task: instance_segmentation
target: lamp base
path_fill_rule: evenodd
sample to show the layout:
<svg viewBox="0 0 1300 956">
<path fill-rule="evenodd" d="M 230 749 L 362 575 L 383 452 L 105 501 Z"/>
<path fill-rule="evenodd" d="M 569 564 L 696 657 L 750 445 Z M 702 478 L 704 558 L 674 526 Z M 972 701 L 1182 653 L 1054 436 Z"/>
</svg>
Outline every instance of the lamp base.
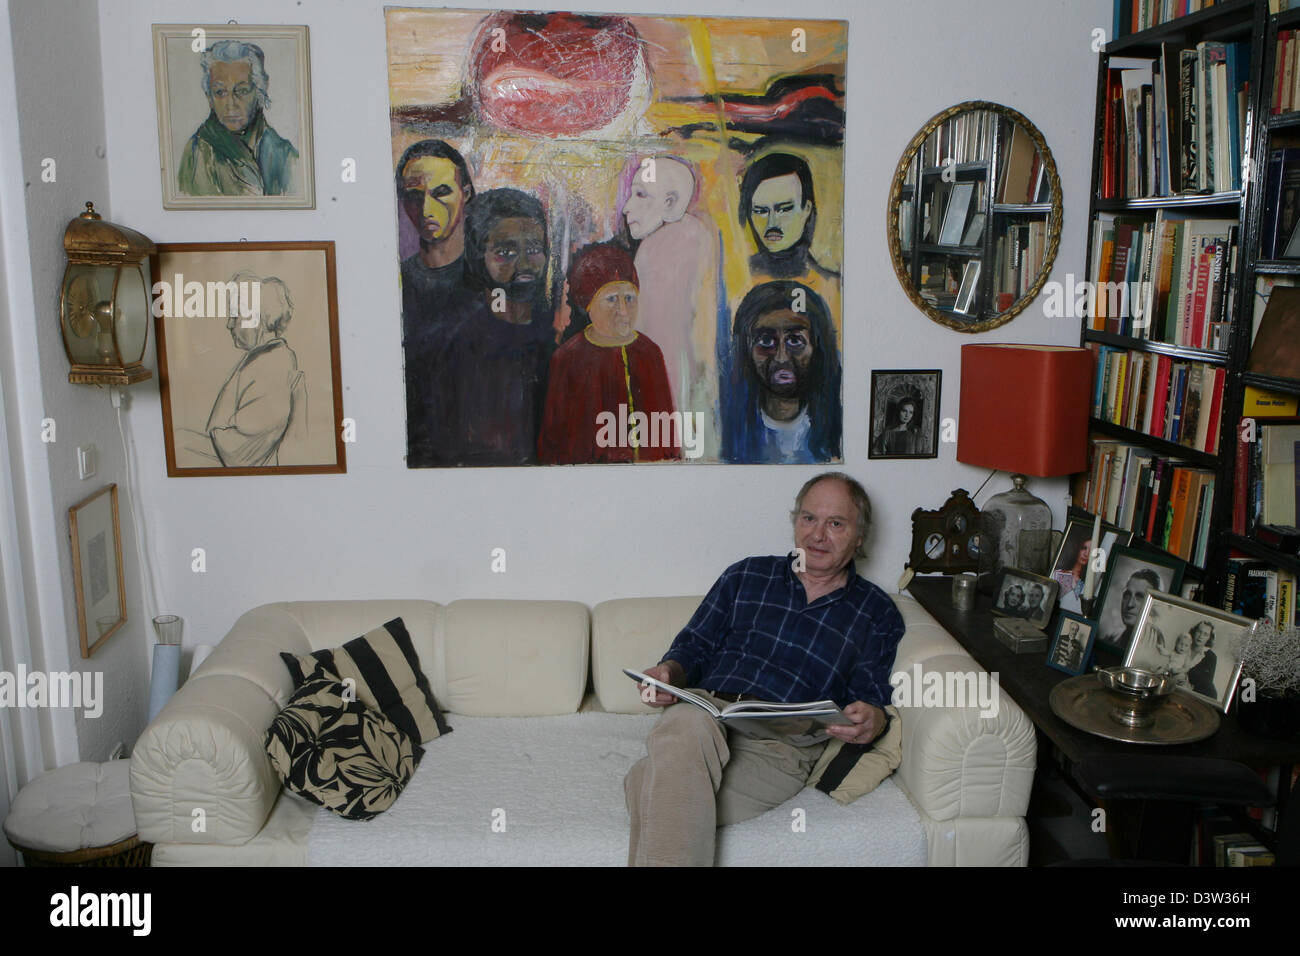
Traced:
<svg viewBox="0 0 1300 956">
<path fill-rule="evenodd" d="M 152 371 L 141 365 L 119 368 L 90 365 L 72 364 L 68 378 L 70 383 L 79 384 L 129 386 L 152 378 Z"/>
<path fill-rule="evenodd" d="M 1006 566 L 1038 574 L 1046 574 L 1050 569 L 1050 539 L 1052 519 L 1049 506 L 1026 489 L 1027 476 L 1021 474 L 1011 475 L 1013 488 L 990 498 L 981 511 L 981 578 L 986 574 L 995 577 Z"/>
</svg>

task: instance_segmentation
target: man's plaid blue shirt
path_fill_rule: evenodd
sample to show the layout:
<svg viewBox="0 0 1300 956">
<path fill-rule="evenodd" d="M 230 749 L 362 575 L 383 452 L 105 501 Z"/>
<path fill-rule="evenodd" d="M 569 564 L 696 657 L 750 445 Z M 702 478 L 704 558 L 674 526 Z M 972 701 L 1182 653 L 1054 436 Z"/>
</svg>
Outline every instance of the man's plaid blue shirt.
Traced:
<svg viewBox="0 0 1300 956">
<path fill-rule="evenodd" d="M 842 707 L 858 699 L 883 708 L 893 693 L 889 678 L 904 625 L 900 612 L 883 590 L 852 572 L 846 586 L 808 603 L 804 587 L 795 574 L 789 556 L 749 557 L 727 568 L 661 660 L 675 660 L 686 670 L 685 686 L 721 692 L 751 694 L 769 701 L 789 702 L 831 699 Z"/>
</svg>

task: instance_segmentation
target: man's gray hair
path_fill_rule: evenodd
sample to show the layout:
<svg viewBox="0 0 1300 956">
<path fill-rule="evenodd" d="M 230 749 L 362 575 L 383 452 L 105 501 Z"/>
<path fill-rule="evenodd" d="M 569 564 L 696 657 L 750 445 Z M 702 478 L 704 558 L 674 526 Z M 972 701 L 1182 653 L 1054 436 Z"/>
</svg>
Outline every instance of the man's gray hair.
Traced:
<svg viewBox="0 0 1300 956">
<path fill-rule="evenodd" d="M 801 488 L 797 495 L 794 508 L 790 513 L 792 524 L 797 520 L 805 498 L 809 491 L 820 482 L 828 480 L 839 480 L 845 485 L 852 502 L 858 513 L 857 530 L 861 540 L 855 552 L 855 557 L 862 558 L 866 557 L 865 543 L 871 526 L 872 512 L 870 500 L 863 486 L 855 479 L 843 472 L 828 472 L 809 479 Z"/>
<path fill-rule="evenodd" d="M 286 282 L 275 276 L 261 277 L 251 271 L 243 270 L 232 275 L 227 284 L 229 303 L 227 315 L 243 317 L 250 303 L 240 303 L 240 297 L 253 284 L 258 284 L 258 300 L 261 306 L 260 319 L 266 332 L 272 335 L 282 335 L 292 316 L 293 305 Z M 279 299 L 278 307 L 268 306 L 266 297 L 268 292 Z M 264 322 L 261 316 L 270 316 Z"/>
<path fill-rule="evenodd" d="M 213 62 L 223 62 L 230 63 L 244 61 L 250 64 L 250 78 L 257 92 L 258 105 L 263 111 L 269 107 L 270 101 L 268 89 L 269 79 L 264 67 L 264 55 L 262 49 L 255 44 L 234 40 L 222 40 L 214 43 L 202 53 L 200 62 L 202 74 L 202 88 L 205 96 L 210 96 L 210 67 Z"/>
</svg>

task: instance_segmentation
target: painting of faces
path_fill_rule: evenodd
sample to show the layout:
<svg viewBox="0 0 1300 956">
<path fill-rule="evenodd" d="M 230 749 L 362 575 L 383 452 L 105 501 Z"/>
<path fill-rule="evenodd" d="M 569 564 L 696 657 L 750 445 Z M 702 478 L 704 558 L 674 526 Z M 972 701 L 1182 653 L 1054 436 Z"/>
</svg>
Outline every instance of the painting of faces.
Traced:
<svg viewBox="0 0 1300 956">
<path fill-rule="evenodd" d="M 1185 563 L 1170 564 L 1174 559 L 1157 559 L 1154 555 L 1125 548 L 1117 548 L 1115 552 L 1108 556 L 1106 581 L 1098 614 L 1101 641 L 1122 653 L 1128 651 L 1137 627 L 1146 596 L 1151 591 L 1176 592 L 1181 580 Z"/>
<path fill-rule="evenodd" d="M 1255 622 L 1166 594 L 1156 593 L 1151 596 L 1150 608 L 1139 622 L 1137 636 L 1126 658 L 1126 665 L 1173 676 L 1175 687 L 1190 691 L 1225 713 L 1231 701 L 1241 668 L 1242 652 Z"/>
<path fill-rule="evenodd" d="M 394 185 L 400 271 L 408 468 L 653 462 L 820 463 L 841 461 L 841 282 L 846 23 L 840 22 L 388 8 L 386 15 Z"/>
</svg>

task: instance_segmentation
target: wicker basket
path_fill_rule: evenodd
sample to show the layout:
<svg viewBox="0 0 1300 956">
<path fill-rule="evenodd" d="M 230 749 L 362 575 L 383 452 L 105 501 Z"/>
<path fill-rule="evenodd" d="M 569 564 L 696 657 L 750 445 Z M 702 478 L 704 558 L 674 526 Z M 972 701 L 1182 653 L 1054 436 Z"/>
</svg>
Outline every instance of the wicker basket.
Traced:
<svg viewBox="0 0 1300 956">
<path fill-rule="evenodd" d="M 141 842 L 138 836 L 134 835 L 125 840 L 103 847 L 92 847 L 64 852 L 54 852 L 34 850 L 14 844 L 15 848 L 23 854 L 25 865 L 29 867 L 113 867 L 130 868 L 150 866 L 153 843 Z"/>
</svg>

